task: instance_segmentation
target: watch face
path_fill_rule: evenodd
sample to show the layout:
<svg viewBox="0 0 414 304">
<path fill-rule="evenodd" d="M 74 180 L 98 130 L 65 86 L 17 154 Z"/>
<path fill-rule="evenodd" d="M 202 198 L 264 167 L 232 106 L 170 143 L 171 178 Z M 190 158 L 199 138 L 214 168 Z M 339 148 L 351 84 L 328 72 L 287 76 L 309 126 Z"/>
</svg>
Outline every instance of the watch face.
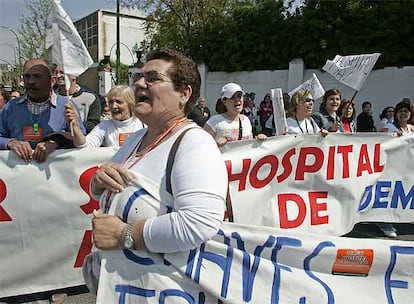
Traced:
<svg viewBox="0 0 414 304">
<path fill-rule="evenodd" d="M 124 244 L 125 248 L 130 249 L 131 249 L 133 245 L 133 241 L 131 239 L 127 239 L 127 237 L 124 241 Z"/>
</svg>

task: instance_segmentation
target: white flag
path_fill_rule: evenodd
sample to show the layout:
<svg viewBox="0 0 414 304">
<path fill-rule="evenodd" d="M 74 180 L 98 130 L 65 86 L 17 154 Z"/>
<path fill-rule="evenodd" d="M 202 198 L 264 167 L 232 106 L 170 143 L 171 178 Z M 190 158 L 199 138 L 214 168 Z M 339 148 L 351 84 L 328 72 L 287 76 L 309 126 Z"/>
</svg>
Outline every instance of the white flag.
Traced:
<svg viewBox="0 0 414 304">
<path fill-rule="evenodd" d="M 322 69 L 327 72 L 334 76 L 338 81 L 345 84 L 358 91 L 359 91 L 376 62 L 381 54 L 379 53 L 375 53 L 373 54 L 367 54 L 359 55 L 345 56 L 336 55 L 333 60 L 328 60 Z"/>
<path fill-rule="evenodd" d="M 281 135 L 286 134 L 287 128 L 286 116 L 285 111 L 283 98 L 282 89 L 278 88 L 279 89 L 271 89 L 271 94 L 273 109 L 273 118 L 275 125 L 276 135 Z"/>
<path fill-rule="evenodd" d="M 82 40 L 71 20 L 60 4 L 61 0 L 52 0 L 52 21 L 53 35 L 52 58 L 53 62 L 62 65 L 65 75 L 69 75 L 78 76 L 84 72 L 93 62 L 93 61 Z"/>
<path fill-rule="evenodd" d="M 300 85 L 290 92 L 289 93 L 290 97 L 291 96 L 297 91 L 301 89 L 308 90 L 311 92 L 312 96 L 315 100 L 321 97 L 325 94 L 325 91 L 316 75 L 316 74 L 313 73 L 312 78 L 306 81 Z"/>
</svg>

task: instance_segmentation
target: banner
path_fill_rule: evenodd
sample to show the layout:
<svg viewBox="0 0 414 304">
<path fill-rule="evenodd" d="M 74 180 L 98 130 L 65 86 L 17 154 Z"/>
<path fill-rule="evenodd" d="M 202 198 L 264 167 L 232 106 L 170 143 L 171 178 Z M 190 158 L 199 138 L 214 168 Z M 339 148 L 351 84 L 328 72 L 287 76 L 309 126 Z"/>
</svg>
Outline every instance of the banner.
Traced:
<svg viewBox="0 0 414 304">
<path fill-rule="evenodd" d="M 318 303 L 316 298 L 325 299 L 331 293 L 335 299 L 342 299 L 344 292 L 359 289 L 364 299 L 381 289 L 381 304 L 385 291 L 387 299 L 392 296 L 396 303 L 405 303 L 407 293 L 413 297 L 412 266 L 412 242 L 368 239 L 357 240 L 335 237 L 350 231 L 354 223 L 378 221 L 413 222 L 414 214 L 413 166 L 411 161 L 414 142 L 414 136 L 394 137 L 388 133 L 374 134 L 330 134 L 325 138 L 315 135 L 289 135 L 271 138 L 263 142 L 254 140 L 230 143 L 223 148 L 223 155 L 229 174 L 234 217 L 238 224 L 225 223 L 214 240 L 196 251 L 173 255 L 158 258 L 162 265 L 166 283 L 156 287 L 157 301 L 183 292 L 164 290 L 181 288 L 194 296 L 193 290 L 203 290 L 195 295 L 194 303 L 212 303 L 204 299 L 218 297 L 231 303 L 241 303 L 251 295 L 253 303 L 261 303 L 259 293 L 266 298 L 271 292 L 282 303 L 305 303 L 297 300 L 297 295 L 308 303 Z M 117 150 L 112 148 L 85 149 L 59 150 L 50 155 L 47 162 L 40 164 L 34 162 L 27 164 L 10 151 L 0 151 L 0 298 L 10 296 L 51 290 L 84 284 L 80 270 L 85 257 L 92 250 L 91 219 L 93 210 L 99 208 L 98 202 L 89 196 L 89 183 L 98 166 L 109 159 Z M 112 276 L 121 275 L 119 289 L 108 289 L 108 298 L 140 290 L 133 288 L 136 277 L 130 277 L 132 288 L 125 287 L 122 271 L 110 268 L 108 264 L 105 269 Z M 124 261 L 115 265 L 134 270 L 135 264 L 126 263 L 124 252 L 107 252 L 106 264 L 111 262 L 112 257 Z M 356 271 L 358 267 L 333 261 L 362 260 L 365 265 L 373 253 L 371 268 L 364 266 L 361 274 Z M 170 285 L 170 278 L 185 277 L 180 286 Z M 341 272 L 359 275 L 355 277 L 342 276 Z M 335 245 L 328 248 L 323 247 L 331 243 Z M 129 257 L 138 255 L 132 251 Z M 231 266 L 229 260 L 236 261 Z"/>
<path fill-rule="evenodd" d="M 340 82 L 345 84 L 358 91 L 359 91 L 372 69 L 381 54 L 379 53 L 375 53 L 373 54 L 366 54 L 360 55 L 344 56 L 336 55 L 333 60 L 328 60 L 322 69 L 330 74 L 336 78 Z"/>
<path fill-rule="evenodd" d="M 79 76 L 93 64 L 93 61 L 80 36 L 70 18 L 64 10 L 60 3 L 60 0 L 52 0 L 52 9 L 51 13 L 52 17 L 53 40 L 52 55 L 53 62 L 62 65 L 65 75 Z M 70 89 L 67 85 L 65 89 Z"/>
<path fill-rule="evenodd" d="M 306 81 L 300 85 L 290 92 L 289 91 L 290 98 L 297 91 L 301 89 L 307 90 L 311 92 L 313 99 L 317 100 L 318 99 L 322 97 L 325 93 L 325 91 L 316 75 L 317 74 L 312 73 L 312 78 Z"/>
<path fill-rule="evenodd" d="M 229 176 L 229 184 L 232 201 L 234 222 L 252 225 L 263 225 L 296 231 L 335 236 L 343 235 L 351 231 L 354 225 L 359 222 L 414 222 L 414 178 L 409 160 L 414 149 L 414 135 L 394 137 L 392 133 L 379 133 L 374 136 L 370 134 L 331 133 L 327 136 L 306 134 L 272 137 L 265 141 L 236 142 L 229 145 L 225 145 L 222 149 Z"/>
<path fill-rule="evenodd" d="M 198 303 L 202 304 L 219 303 L 287 303 L 315 304 L 328 303 L 364 303 L 368 304 L 387 303 L 403 304 L 412 302 L 414 291 L 414 248 L 411 242 L 326 237 L 317 235 L 299 234 L 273 228 L 224 223 L 215 238 L 195 250 L 171 254 L 143 256 L 141 251 L 120 250 L 104 252 L 97 303 Z"/>
</svg>

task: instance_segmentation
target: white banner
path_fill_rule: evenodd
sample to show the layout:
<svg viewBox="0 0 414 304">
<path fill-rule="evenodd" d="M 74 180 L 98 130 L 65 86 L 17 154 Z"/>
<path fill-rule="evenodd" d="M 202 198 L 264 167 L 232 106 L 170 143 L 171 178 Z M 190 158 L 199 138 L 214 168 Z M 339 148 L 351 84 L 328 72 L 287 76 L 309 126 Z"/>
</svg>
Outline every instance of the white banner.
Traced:
<svg viewBox="0 0 414 304">
<path fill-rule="evenodd" d="M 345 84 L 358 91 L 359 91 L 376 62 L 381 54 L 379 53 L 374 53 L 372 54 L 355 55 L 349 56 L 344 56 L 336 55 L 333 60 L 328 60 L 322 69 L 329 73 L 333 76 L 340 82 Z"/>
<path fill-rule="evenodd" d="M 84 72 L 89 66 L 93 64 L 93 61 L 80 36 L 70 18 L 62 7 L 59 0 L 52 0 L 52 23 L 53 35 L 52 58 L 55 63 L 62 65 L 65 74 L 68 75 L 78 76 Z"/>
<path fill-rule="evenodd" d="M 103 259 L 97 303 L 235 303 L 298 303 L 302 304 L 341 303 L 362 303 L 366 304 L 389 303 L 411 303 L 414 292 L 414 248 L 412 242 L 327 237 L 316 235 L 294 233 L 273 228 L 224 223 L 216 237 L 195 250 L 173 254 L 143 256 L 143 252 L 126 250 L 120 251 L 106 251 Z"/>
<path fill-rule="evenodd" d="M 287 129 L 286 115 L 284 105 L 282 90 L 279 88 L 275 89 L 271 89 L 271 94 L 273 109 L 273 113 L 272 117 L 274 122 L 276 133 L 276 135 L 282 135 L 286 133 Z"/>
<path fill-rule="evenodd" d="M 313 98 L 316 100 L 322 97 L 325 93 L 325 91 L 319 80 L 316 75 L 316 74 L 312 73 L 312 78 L 306 81 L 300 85 L 290 92 L 289 91 L 290 98 L 297 91 L 301 89 L 308 90 L 311 92 Z"/>
<path fill-rule="evenodd" d="M 338 236 L 348 233 L 357 222 L 381 221 L 396 222 L 414 222 L 414 176 L 411 169 L 411 159 L 414 148 L 414 135 L 396 138 L 390 133 L 379 133 L 374 136 L 370 134 L 351 134 L 339 133 L 326 136 L 302 134 L 287 136 L 273 137 L 259 144 L 255 141 L 239 142 L 224 146 L 223 152 L 229 175 L 230 190 L 233 206 L 233 214 L 235 222 L 253 225 L 263 225 L 296 231 Z"/>
<path fill-rule="evenodd" d="M 414 142 L 412 135 L 394 139 L 390 133 L 377 134 L 330 134 L 325 138 L 314 135 L 290 135 L 272 138 L 263 142 L 253 141 L 237 142 L 226 145 L 223 152 L 230 176 L 230 187 L 235 220 L 240 224 L 223 224 L 222 233 L 198 251 L 167 256 L 172 266 L 161 265 L 163 279 L 154 289 L 154 299 L 165 299 L 181 292 L 165 289 L 182 289 L 195 296 L 194 303 L 212 303 L 207 300 L 218 296 L 226 302 L 241 303 L 251 295 L 253 303 L 266 303 L 271 293 L 279 297 L 279 303 L 302 303 L 296 297 L 306 297 L 306 303 L 324 303 L 329 293 L 323 286 L 325 281 L 337 302 L 352 290 L 362 290 L 358 295 L 369 303 L 378 297 L 378 303 L 386 303 L 392 296 L 396 303 L 407 303 L 407 294 L 413 297 L 413 242 L 408 242 L 348 239 L 334 237 L 352 230 L 353 223 L 364 221 L 414 222 L 413 166 L 411 161 Z M 45 164 L 26 164 L 11 152 L 0 150 L 0 297 L 51 290 L 83 284 L 80 268 L 86 255 L 91 251 L 91 213 L 99 205 L 88 194 L 89 182 L 98 165 L 109 159 L 116 150 L 110 148 L 55 151 Z M 332 272 L 366 275 L 367 266 L 362 274 L 355 273 L 358 266 L 335 264 L 334 260 L 369 259 L 370 251 L 374 256 L 367 277 L 351 277 L 333 274 Z M 125 277 L 112 281 L 112 277 L 124 272 L 107 267 L 113 288 L 108 289 L 109 297 L 119 297 L 122 292 L 136 292 L 134 288 L 124 289 Z M 130 285 L 134 287 L 137 273 L 125 259 L 124 252 L 111 252 L 117 260 L 116 267 L 131 269 Z M 171 284 L 170 277 L 180 277 L 187 275 L 178 286 Z M 153 281 L 145 282 L 147 271 L 141 278 L 145 288 L 152 289 Z M 222 293 L 223 284 L 224 276 L 228 288 L 226 293 Z M 200 255 L 200 251 L 214 251 L 213 254 Z M 228 265 L 230 255 L 234 264 Z M 203 290 L 195 295 L 193 290 Z M 330 242 L 335 245 L 325 248 Z M 295 239 L 292 244 L 287 238 Z M 115 288 L 118 281 L 121 287 Z"/>
</svg>

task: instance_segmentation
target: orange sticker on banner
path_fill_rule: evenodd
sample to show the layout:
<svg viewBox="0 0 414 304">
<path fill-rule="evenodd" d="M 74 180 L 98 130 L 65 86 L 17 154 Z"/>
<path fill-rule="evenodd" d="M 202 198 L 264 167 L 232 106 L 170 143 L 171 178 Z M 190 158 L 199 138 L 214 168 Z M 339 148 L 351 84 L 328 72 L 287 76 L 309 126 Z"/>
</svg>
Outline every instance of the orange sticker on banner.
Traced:
<svg viewBox="0 0 414 304">
<path fill-rule="evenodd" d="M 135 133 L 120 133 L 118 137 L 119 145 L 120 146 L 122 146 L 124 144 L 128 137 L 132 135 L 133 134 Z"/>
<path fill-rule="evenodd" d="M 371 249 L 338 249 L 336 259 L 333 265 L 332 270 L 332 274 L 337 275 L 362 276 L 367 276 L 371 268 L 373 261 L 374 251 Z"/>
<path fill-rule="evenodd" d="M 23 140 L 28 141 L 32 141 L 39 142 L 42 138 L 42 129 L 41 127 L 37 127 L 37 130 L 34 130 L 33 126 L 25 126 L 23 130 Z"/>
</svg>

